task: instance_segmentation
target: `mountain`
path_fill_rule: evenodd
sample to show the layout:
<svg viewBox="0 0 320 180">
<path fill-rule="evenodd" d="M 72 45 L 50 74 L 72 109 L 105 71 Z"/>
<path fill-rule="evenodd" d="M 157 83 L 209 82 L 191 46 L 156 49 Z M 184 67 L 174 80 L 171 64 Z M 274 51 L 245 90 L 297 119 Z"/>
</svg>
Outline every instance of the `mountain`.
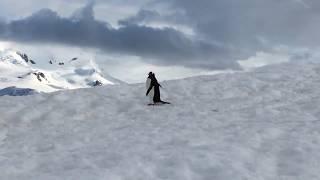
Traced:
<svg viewBox="0 0 320 180">
<path fill-rule="evenodd" d="M 98 66 L 93 61 L 89 61 L 76 57 L 70 60 L 57 62 L 53 59 L 47 62 L 46 68 L 42 68 L 38 65 L 37 61 L 30 58 L 27 54 L 10 50 L 0 51 L 0 89 L 7 88 L 5 92 L 11 92 L 18 88 L 27 90 L 31 89 L 37 92 L 52 92 L 62 90 L 70 89 L 87 88 L 96 86 L 107 85 L 121 84 L 122 82 L 106 74 L 102 74 Z M 21 95 L 26 95 L 27 91 L 23 91 Z M 17 92 L 22 92 L 22 91 L 14 91 Z"/>
<path fill-rule="evenodd" d="M 249 72 L 196 77 L 180 80 L 161 82 L 163 100 L 171 101 L 173 105 L 155 106 L 147 106 L 148 99 L 145 95 L 145 84 L 138 84 L 109 86 L 87 89 L 81 89 L 22 97 L 0 96 L 0 179 L 20 180 L 29 179 L 37 179 L 56 180 L 60 179 L 77 180 L 101 180 L 110 179 L 125 180 L 129 179 L 150 180 L 172 179 L 177 180 L 258 180 L 316 180 L 320 179 L 319 171 L 320 153 L 320 65 L 315 63 L 287 63 L 285 64 L 268 66 Z"/>
</svg>

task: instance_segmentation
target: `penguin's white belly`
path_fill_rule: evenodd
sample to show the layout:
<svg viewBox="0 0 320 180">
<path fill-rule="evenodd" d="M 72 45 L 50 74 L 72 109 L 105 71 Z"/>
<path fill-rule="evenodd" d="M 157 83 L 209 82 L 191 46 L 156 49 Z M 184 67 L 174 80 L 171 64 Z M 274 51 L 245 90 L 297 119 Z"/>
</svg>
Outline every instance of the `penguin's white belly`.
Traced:
<svg viewBox="0 0 320 180">
<path fill-rule="evenodd" d="M 149 97 L 150 103 L 153 103 L 154 92 L 154 88 L 153 86 L 148 95 Z M 146 90 L 148 90 L 150 86 L 151 82 L 151 80 L 149 77 L 146 82 Z"/>
</svg>

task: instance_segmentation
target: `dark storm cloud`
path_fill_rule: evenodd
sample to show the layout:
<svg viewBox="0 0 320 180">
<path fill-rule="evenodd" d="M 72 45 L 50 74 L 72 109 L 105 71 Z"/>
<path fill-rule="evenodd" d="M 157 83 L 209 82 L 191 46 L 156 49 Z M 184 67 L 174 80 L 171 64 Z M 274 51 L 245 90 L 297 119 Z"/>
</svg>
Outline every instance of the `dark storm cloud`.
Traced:
<svg viewBox="0 0 320 180">
<path fill-rule="evenodd" d="M 243 48 L 254 51 L 266 49 L 277 44 L 283 44 L 291 46 L 296 46 L 309 47 L 318 46 L 320 42 L 320 37 L 318 33 L 320 30 L 320 24 L 318 23 L 320 19 L 320 1 L 316 0 L 203 0 L 199 1 L 189 0 L 164 0 L 160 3 L 172 4 L 172 9 L 179 9 L 184 10 L 190 25 L 196 29 L 198 33 L 204 36 L 208 39 L 232 45 L 236 47 Z"/>
<path fill-rule="evenodd" d="M 163 28 L 161 29 L 138 25 L 134 23 L 128 23 L 118 29 L 111 27 L 108 23 L 95 20 L 93 12 L 93 3 L 89 3 L 86 7 L 75 12 L 72 18 L 63 18 L 53 11 L 48 9 L 44 9 L 26 18 L 12 21 L 8 23 L 0 25 L 0 39 L 29 43 L 57 43 L 85 47 L 97 48 L 111 53 L 115 52 L 139 56 L 144 60 L 151 63 L 163 65 L 180 65 L 192 67 L 210 68 L 215 69 L 234 68 L 238 68 L 238 64 L 230 60 L 233 58 L 228 57 L 228 50 L 204 41 L 190 39 L 182 33 L 176 30 L 169 28 Z M 213 58 L 218 63 L 210 63 Z M 1 27 L 4 27 L 5 30 L 1 32 Z"/>
<path fill-rule="evenodd" d="M 6 27 L 5 22 L 4 22 L 0 20 L 0 34 L 4 34 L 5 32 Z"/>
<path fill-rule="evenodd" d="M 154 5 L 165 4 L 171 12 L 176 12 L 175 16 L 169 16 L 161 11 L 140 10 L 136 15 L 119 22 L 123 24 L 166 21 L 172 23 L 189 26 L 194 29 L 196 36 L 208 43 L 215 43 L 225 47 L 229 47 L 227 53 L 221 53 L 222 57 L 224 54 L 226 61 L 230 57 L 235 61 L 241 59 L 246 59 L 255 55 L 258 51 L 272 52 L 274 48 L 283 45 L 289 48 L 317 48 L 320 43 L 320 37 L 317 32 L 320 32 L 320 1 L 316 0 L 203 0 L 199 1 L 189 0 L 167 0 L 159 1 L 155 0 Z M 217 64 L 225 62 L 212 57 L 212 59 L 206 59 L 208 64 Z"/>
<path fill-rule="evenodd" d="M 99 48 L 107 53 L 117 53 L 140 56 L 142 60 L 150 63 L 164 65 L 177 65 L 193 67 L 203 67 L 215 69 L 238 68 L 236 60 L 248 58 L 255 55 L 257 51 L 268 51 L 279 45 L 284 45 L 290 48 L 300 47 L 311 48 L 319 46 L 320 40 L 318 33 L 320 29 L 320 1 L 316 0 L 203 0 L 199 1 L 189 0 L 140 0 L 136 1 L 124 0 L 95 0 L 100 5 L 100 16 L 102 6 L 111 3 L 116 3 L 118 7 L 133 5 L 139 2 L 140 12 L 137 8 L 137 14 L 123 19 L 119 21 L 120 28 L 115 28 L 106 22 L 96 20 L 94 16 L 94 4 L 90 3 L 85 7 L 75 12 L 70 18 L 66 18 L 51 10 L 44 9 L 26 18 L 7 22 L 0 22 L 0 39 L 30 43 L 55 43 L 83 47 Z M 193 36 L 185 35 L 182 30 L 179 25 L 195 30 Z M 167 28 L 151 28 L 148 23 L 168 24 Z M 44 1 L 38 0 L 30 0 L 27 2 L 36 2 L 34 6 Z M 67 4 L 86 2 L 84 0 L 75 0 Z M 3 2 L 11 3 L 11 0 L 4 0 Z M 55 1 L 49 1 L 55 5 Z M 172 25 L 177 25 L 174 29 Z M 110 16 L 117 16 L 112 14 Z"/>
<path fill-rule="evenodd" d="M 141 22 L 152 20 L 156 20 L 160 18 L 161 18 L 161 16 L 158 12 L 154 11 L 146 10 L 142 9 L 144 10 L 140 10 L 136 15 L 123 20 L 120 20 L 119 23 L 120 25 L 124 25 L 124 26 L 132 24 L 137 24 Z"/>
<path fill-rule="evenodd" d="M 118 23 L 121 25 L 137 24 L 142 23 L 158 22 L 176 24 L 180 24 L 188 22 L 188 21 L 184 15 L 184 14 L 178 11 L 165 14 L 165 15 L 158 12 L 159 11 L 152 10 L 142 9 L 135 15 L 130 17 L 119 21 Z"/>
</svg>

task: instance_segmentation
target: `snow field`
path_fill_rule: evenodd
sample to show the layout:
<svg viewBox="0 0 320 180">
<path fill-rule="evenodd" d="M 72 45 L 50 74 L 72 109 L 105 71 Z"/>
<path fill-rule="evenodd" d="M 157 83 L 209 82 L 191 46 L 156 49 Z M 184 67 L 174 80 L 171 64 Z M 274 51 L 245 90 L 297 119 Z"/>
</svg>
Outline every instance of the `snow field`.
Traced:
<svg viewBox="0 0 320 180">
<path fill-rule="evenodd" d="M 252 72 L 197 77 L 180 80 L 162 82 L 162 99 L 170 101 L 173 105 L 157 106 L 147 106 L 148 99 L 145 95 L 145 84 L 105 86 L 92 89 L 84 89 L 21 97 L 0 97 L 0 180 L 40 179 L 55 180 L 61 179 L 76 180 L 98 179 L 127 180 L 135 179 L 144 180 L 160 180 L 164 179 L 185 180 L 291 180 L 318 180 L 320 168 L 320 90 L 320 65 L 311 63 L 287 63 L 287 64 L 264 67 Z"/>
</svg>

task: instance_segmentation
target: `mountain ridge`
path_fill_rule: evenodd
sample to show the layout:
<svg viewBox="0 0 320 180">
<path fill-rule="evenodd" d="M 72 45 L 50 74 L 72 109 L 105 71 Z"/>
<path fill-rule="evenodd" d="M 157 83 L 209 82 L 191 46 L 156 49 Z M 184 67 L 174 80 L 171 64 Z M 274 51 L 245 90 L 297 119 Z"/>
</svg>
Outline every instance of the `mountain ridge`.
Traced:
<svg viewBox="0 0 320 180">
<path fill-rule="evenodd" d="M 111 85 L 124 83 L 107 74 L 103 74 L 96 63 L 91 60 L 82 59 L 78 57 L 74 58 L 69 61 L 61 61 L 57 62 L 51 58 L 47 63 L 47 68 L 39 67 L 36 61 L 30 58 L 27 54 L 9 49 L 0 51 L 0 89 L 11 87 L 30 89 L 32 89 L 38 92 L 51 92 L 63 90 L 83 88 L 87 88 L 104 85 Z"/>
</svg>

